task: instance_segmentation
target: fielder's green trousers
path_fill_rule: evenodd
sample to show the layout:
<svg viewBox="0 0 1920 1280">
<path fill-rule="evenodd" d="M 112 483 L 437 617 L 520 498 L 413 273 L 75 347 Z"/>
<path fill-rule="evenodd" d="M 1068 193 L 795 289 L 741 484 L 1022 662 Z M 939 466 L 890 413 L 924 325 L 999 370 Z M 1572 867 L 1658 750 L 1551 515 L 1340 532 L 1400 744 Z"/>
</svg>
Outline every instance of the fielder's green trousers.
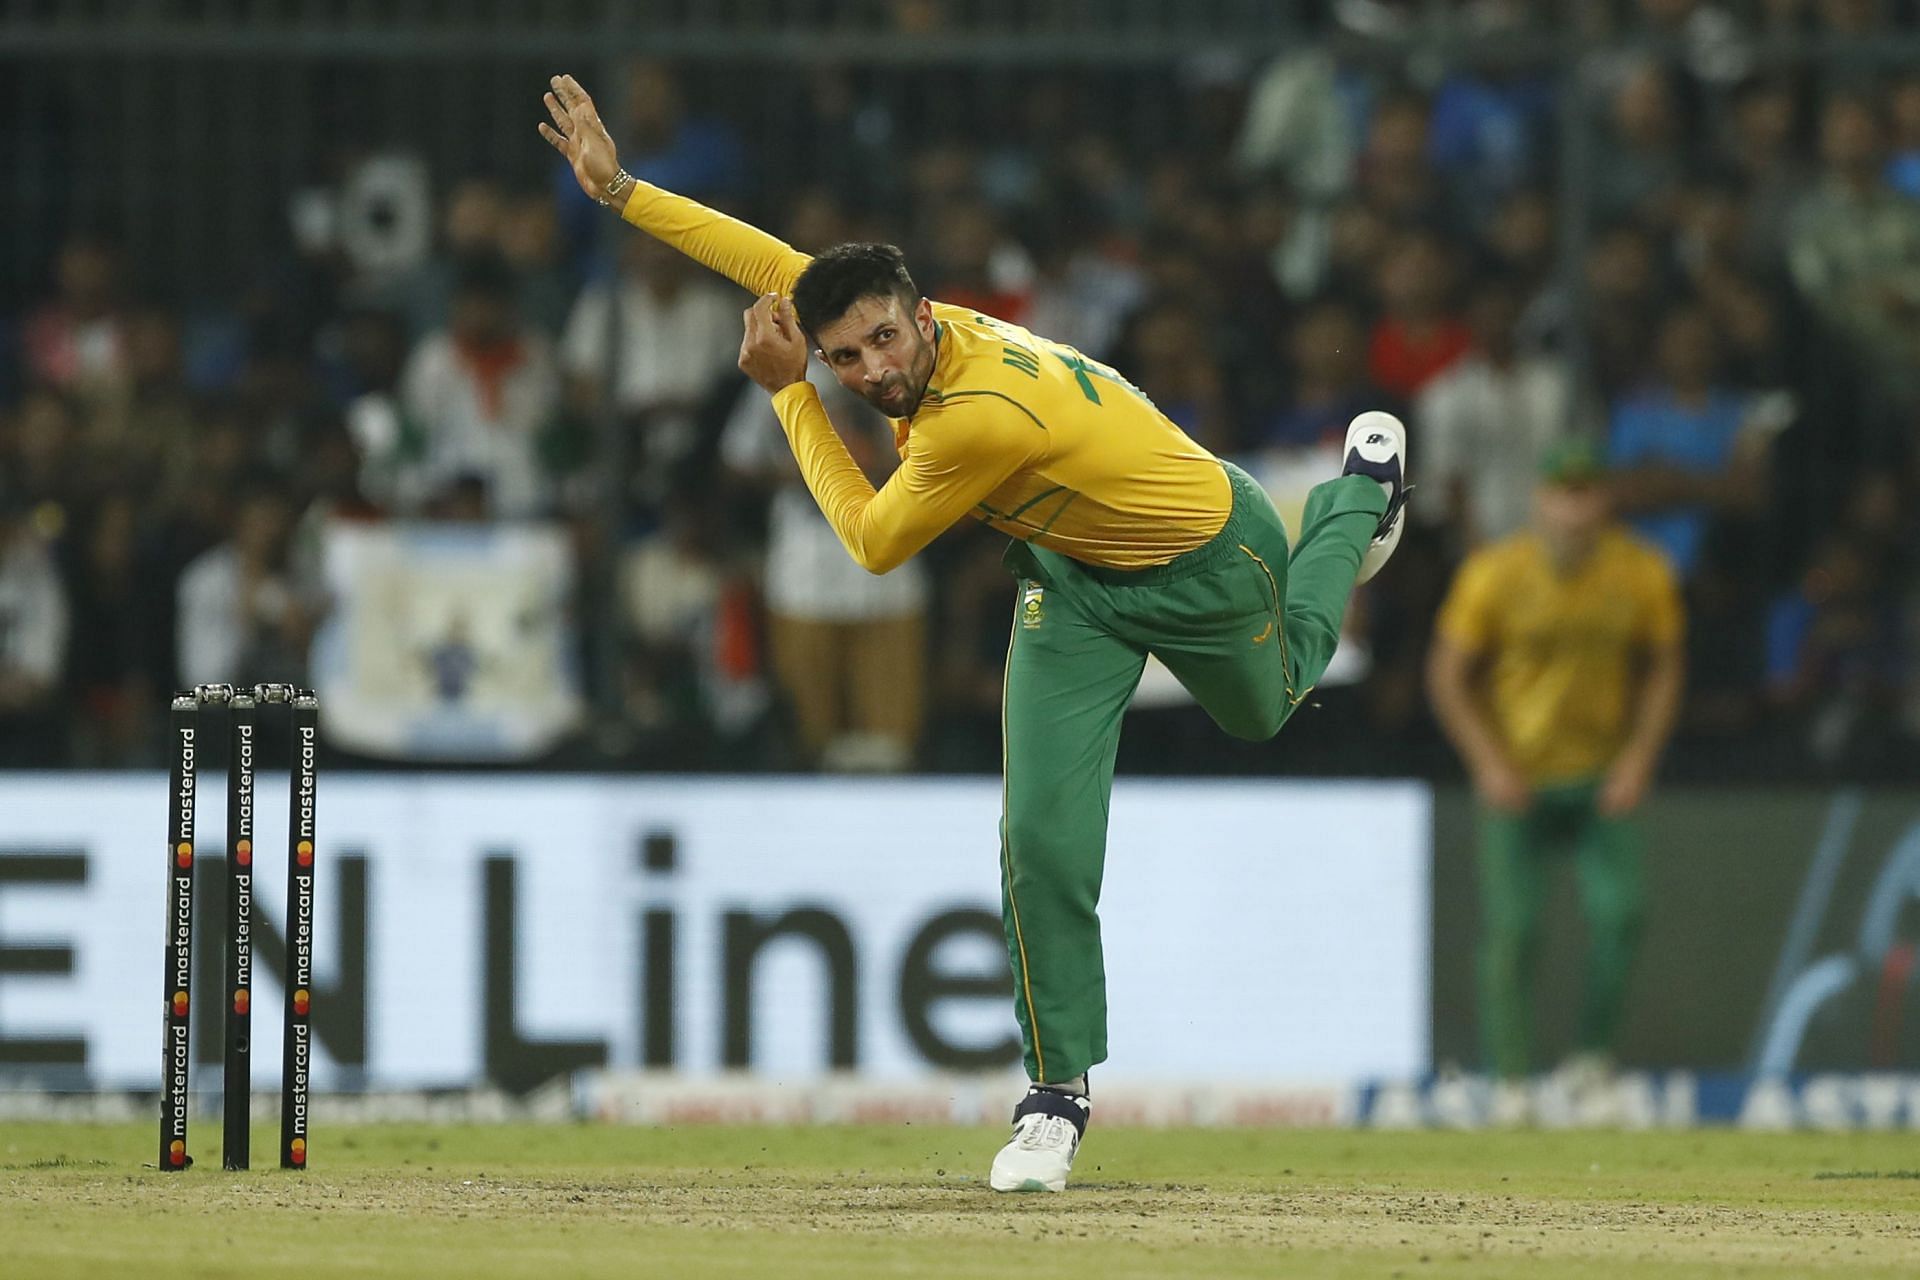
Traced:
<svg viewBox="0 0 1920 1280">
<path fill-rule="evenodd" d="M 1004 687 L 1003 915 L 1028 1073 L 1037 1082 L 1067 1082 L 1107 1057 L 1107 1013 L 1098 903 L 1103 871 L 1109 801 L 1121 721 L 1150 652 L 1161 659 L 1226 733 L 1252 741 L 1273 737 L 1317 681 L 1333 654 L 1359 563 L 1385 509 L 1385 494 L 1370 478 L 1344 477 L 1314 489 L 1306 506 L 1300 542 L 1290 556 L 1285 528 L 1267 496 L 1246 473 L 1228 465 L 1234 502 L 1227 524 L 1211 542 L 1163 566 L 1133 572 L 1099 569 L 1018 541 L 1005 557 L 1020 583 Z"/>
<path fill-rule="evenodd" d="M 1597 784 L 1582 782 L 1537 790 L 1528 809 L 1518 813 L 1481 809 L 1479 871 L 1483 920 L 1479 968 L 1482 1027 L 1488 1061 L 1500 1077 L 1522 1077 L 1530 1071 L 1529 1030 L 1533 975 L 1538 963 L 1541 913 L 1547 893 L 1549 860 L 1570 849 L 1574 855 L 1578 896 L 1589 934 L 1584 993 L 1578 1024 L 1578 1045 L 1582 1051 L 1607 1052 L 1620 1023 L 1629 972 L 1641 927 L 1643 899 L 1640 844 L 1636 826 L 1628 819 L 1603 816 L 1596 808 Z"/>
</svg>

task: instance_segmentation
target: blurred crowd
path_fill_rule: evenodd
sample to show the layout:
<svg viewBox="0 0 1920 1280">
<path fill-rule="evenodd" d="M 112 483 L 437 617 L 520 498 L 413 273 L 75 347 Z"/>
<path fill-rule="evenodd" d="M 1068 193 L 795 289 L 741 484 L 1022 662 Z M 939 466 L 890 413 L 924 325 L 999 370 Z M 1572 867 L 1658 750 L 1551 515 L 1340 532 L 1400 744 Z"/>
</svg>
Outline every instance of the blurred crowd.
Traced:
<svg viewBox="0 0 1920 1280">
<path fill-rule="evenodd" d="M 1920 709 L 1913 659 L 1920 598 L 1920 66 L 1763 58 L 1764 38 L 1912 32 L 1916 6 L 1872 0 L 1642 0 L 1579 8 L 1594 34 L 1578 71 L 1516 63 L 1447 70 L 1313 44 L 1261 65 L 1225 54 L 1148 72 L 925 73 L 923 97 L 907 99 L 844 67 L 788 75 L 778 104 L 654 62 L 599 90 L 624 161 L 637 175 L 757 221 L 805 250 L 859 237 L 901 243 L 925 294 L 1003 316 L 1117 366 L 1199 441 L 1253 470 L 1281 503 L 1337 469 L 1340 434 L 1359 409 L 1391 408 L 1410 423 L 1418 523 L 1393 566 L 1358 599 L 1337 676 L 1304 724 L 1265 749 L 1229 743 L 1173 690 L 1148 684 L 1123 747 L 1123 768 L 1424 773 L 1447 767 L 1419 685 L 1432 616 L 1452 565 L 1469 549 L 1524 527 L 1541 452 L 1577 433 L 1604 443 L 1620 513 L 1673 560 L 1688 593 L 1691 679 L 1673 770 L 1707 776 L 1892 776 L 1913 764 Z M 566 757 L 662 768 L 997 769 L 1001 662 L 1013 592 L 992 534 L 961 528 L 888 579 L 860 574 L 813 511 L 765 399 L 734 371 L 743 296 L 584 201 L 566 174 L 436 173 L 417 155 L 370 151 L 286 200 L 283 252 L 240 297 L 190 298 L 142 289 L 114 237 L 76 226 L 19 313 L 0 317 L 0 765 L 153 764 L 168 689 L 205 680 L 304 679 L 310 640 L 332 606 L 316 561 L 329 520 L 560 521 L 581 562 L 581 647 L 599 727 Z M 892 461 L 887 425 L 837 396 L 835 420 L 877 484 Z M 1419 6 L 1336 0 L 1322 20 L 1362 35 L 1389 34 Z M 1534 27 L 1546 5 L 1458 5 L 1490 38 Z"/>
</svg>

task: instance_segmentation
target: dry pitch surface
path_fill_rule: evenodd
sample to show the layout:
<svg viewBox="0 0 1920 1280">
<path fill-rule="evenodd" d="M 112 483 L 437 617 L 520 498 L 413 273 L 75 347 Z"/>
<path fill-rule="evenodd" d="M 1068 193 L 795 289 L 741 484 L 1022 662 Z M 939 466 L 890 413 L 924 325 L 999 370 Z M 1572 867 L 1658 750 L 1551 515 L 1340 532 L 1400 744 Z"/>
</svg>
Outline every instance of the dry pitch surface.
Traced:
<svg viewBox="0 0 1920 1280">
<path fill-rule="evenodd" d="M 1094 1131 L 1082 1157 L 1079 1186 L 1063 1196 L 993 1196 L 983 1180 L 999 1131 L 925 1128 L 644 1130 L 597 1127 L 318 1128 L 312 1172 L 227 1174 L 206 1166 L 164 1177 L 148 1168 L 153 1127 L 0 1124 L 0 1273 L 10 1277 L 223 1276 L 680 1277 L 1098 1277 L 1471 1277 L 1920 1276 L 1920 1140 L 1911 1135 Z M 217 1125 L 197 1127 L 201 1158 L 217 1162 Z M 272 1157 L 274 1135 L 260 1130 L 254 1150 Z"/>
</svg>

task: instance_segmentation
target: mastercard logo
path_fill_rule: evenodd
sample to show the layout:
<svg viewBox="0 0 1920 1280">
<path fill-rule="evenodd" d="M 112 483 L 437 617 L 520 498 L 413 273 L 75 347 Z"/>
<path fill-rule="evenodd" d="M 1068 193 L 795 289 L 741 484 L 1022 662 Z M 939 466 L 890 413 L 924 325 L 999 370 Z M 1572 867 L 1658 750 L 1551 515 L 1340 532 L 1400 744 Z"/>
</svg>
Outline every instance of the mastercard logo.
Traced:
<svg viewBox="0 0 1920 1280">
<path fill-rule="evenodd" d="M 289 1150 L 292 1161 L 298 1165 L 304 1165 L 306 1159 L 307 1145 L 304 1138 L 294 1138 L 290 1144 Z"/>
<path fill-rule="evenodd" d="M 174 993 L 172 997 L 172 1007 L 175 1017 L 185 1017 L 189 1007 L 189 997 L 187 992 L 182 990 Z"/>
<path fill-rule="evenodd" d="M 248 990 L 242 989 L 235 991 L 233 999 L 233 1009 L 236 1014 L 248 1014 L 250 1007 L 250 999 Z"/>
<path fill-rule="evenodd" d="M 186 1153 L 184 1140 L 176 1139 L 171 1142 L 169 1149 L 169 1161 L 175 1166 L 184 1166 L 186 1159 Z"/>
<path fill-rule="evenodd" d="M 310 993 L 305 989 L 297 989 L 293 996 L 293 1004 L 295 1012 L 302 1015 L 308 1014 L 310 1007 Z"/>
<path fill-rule="evenodd" d="M 237 842 L 234 853 L 235 861 L 242 866 L 249 866 L 251 861 L 252 846 L 250 840 L 243 839 Z"/>
<path fill-rule="evenodd" d="M 298 843 L 296 850 L 297 860 L 301 866 L 311 866 L 313 862 L 313 844 L 309 841 L 303 840 Z"/>
<path fill-rule="evenodd" d="M 192 862 L 192 845 L 188 842 L 182 842 L 176 846 L 176 862 L 178 866 L 184 868 L 190 866 Z"/>
</svg>

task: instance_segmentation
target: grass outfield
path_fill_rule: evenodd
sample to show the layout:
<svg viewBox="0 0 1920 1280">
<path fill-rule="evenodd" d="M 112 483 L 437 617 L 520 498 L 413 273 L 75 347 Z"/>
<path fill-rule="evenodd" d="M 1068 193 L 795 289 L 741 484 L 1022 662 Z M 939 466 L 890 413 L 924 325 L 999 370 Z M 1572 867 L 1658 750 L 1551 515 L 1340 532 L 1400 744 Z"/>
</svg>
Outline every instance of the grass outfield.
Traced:
<svg viewBox="0 0 1920 1280">
<path fill-rule="evenodd" d="M 1067 1195 L 994 1196 L 983 1183 L 1000 1131 L 914 1127 L 837 1129 L 387 1126 L 317 1130 L 313 1172 L 228 1174 L 206 1166 L 168 1177 L 148 1169 L 155 1126 L 0 1124 L 0 1273 L 22 1277 L 448 1276 L 829 1278 L 864 1276 L 983 1277 L 1442 1277 L 1913 1276 L 1920 1273 L 1920 1139 L 1906 1134 L 1217 1132 L 1094 1130 Z M 217 1163 L 217 1124 L 196 1126 L 200 1158 Z M 260 1129 L 253 1150 L 272 1159 L 275 1135 Z"/>
</svg>

